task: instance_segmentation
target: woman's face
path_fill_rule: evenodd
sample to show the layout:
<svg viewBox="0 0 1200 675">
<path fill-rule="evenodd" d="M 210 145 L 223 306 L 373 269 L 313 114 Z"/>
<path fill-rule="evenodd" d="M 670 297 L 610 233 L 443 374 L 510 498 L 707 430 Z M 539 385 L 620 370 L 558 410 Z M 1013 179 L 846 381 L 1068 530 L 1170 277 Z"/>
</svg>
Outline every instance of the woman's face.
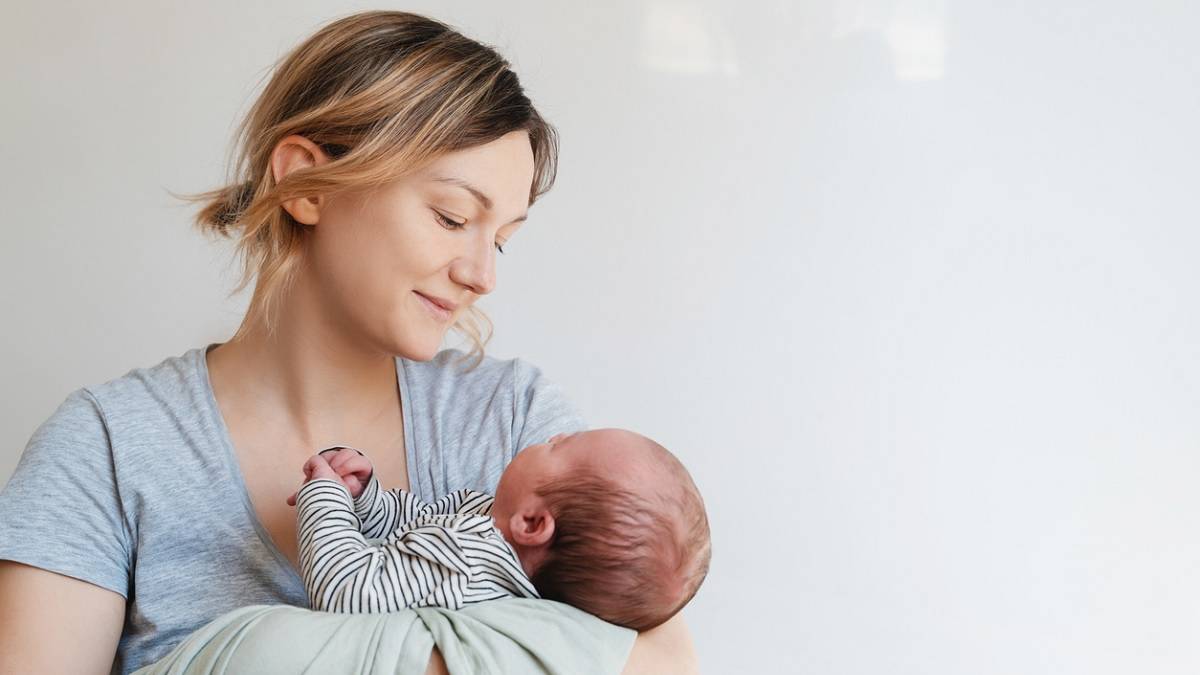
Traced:
<svg viewBox="0 0 1200 675">
<path fill-rule="evenodd" d="M 516 131 L 487 144 L 445 154 L 425 168 L 387 186 L 372 191 L 342 192 L 322 198 L 306 256 L 305 276 L 324 320 L 339 322 L 335 329 L 355 331 L 371 348 L 417 360 L 428 360 L 436 354 L 447 330 L 481 296 L 495 289 L 497 248 L 513 236 L 526 216 L 535 163 L 527 132 Z"/>
</svg>

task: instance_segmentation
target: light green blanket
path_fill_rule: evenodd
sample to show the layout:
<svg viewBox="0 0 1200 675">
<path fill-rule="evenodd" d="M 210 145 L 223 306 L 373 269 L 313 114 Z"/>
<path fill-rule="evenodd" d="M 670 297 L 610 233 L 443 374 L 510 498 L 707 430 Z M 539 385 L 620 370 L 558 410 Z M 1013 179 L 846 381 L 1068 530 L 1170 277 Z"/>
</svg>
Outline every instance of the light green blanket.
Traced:
<svg viewBox="0 0 1200 675">
<path fill-rule="evenodd" d="M 160 661 L 137 671 L 134 675 L 177 675 L 207 673 L 230 675 L 316 674 L 325 675 L 423 675 L 434 643 L 439 648 L 452 675 L 541 673 L 616 675 L 623 669 L 637 632 L 610 624 L 571 606 L 547 600 L 511 598 L 475 604 L 456 611 L 434 608 L 421 608 L 383 614 L 342 614 L 321 612 L 285 605 L 244 607 L 225 614 L 195 632 Z"/>
</svg>

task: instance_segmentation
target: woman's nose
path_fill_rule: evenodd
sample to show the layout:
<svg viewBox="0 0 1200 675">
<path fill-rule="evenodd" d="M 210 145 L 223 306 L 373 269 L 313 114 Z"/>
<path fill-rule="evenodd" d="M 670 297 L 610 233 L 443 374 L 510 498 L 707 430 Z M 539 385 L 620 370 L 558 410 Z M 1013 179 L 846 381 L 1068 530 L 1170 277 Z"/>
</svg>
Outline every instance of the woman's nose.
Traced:
<svg viewBox="0 0 1200 675">
<path fill-rule="evenodd" d="M 480 238 L 472 239 L 471 248 L 463 252 L 451 267 L 451 277 L 455 282 L 467 287 L 478 295 L 484 295 L 491 292 L 496 285 L 495 262 L 495 254 L 494 246 L 490 239 L 485 241 Z"/>
</svg>

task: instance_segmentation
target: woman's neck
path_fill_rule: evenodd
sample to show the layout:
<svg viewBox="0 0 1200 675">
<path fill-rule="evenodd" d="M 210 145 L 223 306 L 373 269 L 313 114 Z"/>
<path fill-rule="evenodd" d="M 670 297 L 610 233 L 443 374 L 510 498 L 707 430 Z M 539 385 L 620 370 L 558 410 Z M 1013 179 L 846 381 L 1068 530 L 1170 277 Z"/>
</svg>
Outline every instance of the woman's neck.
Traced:
<svg viewBox="0 0 1200 675">
<path fill-rule="evenodd" d="M 252 412 L 266 428 L 287 428 L 309 447 L 348 442 L 379 422 L 393 420 L 400 410 L 394 355 L 364 348 L 365 341 L 357 341 L 336 323 L 339 318 L 323 310 L 312 295 L 298 288 L 280 305 L 275 335 L 268 335 L 264 325 L 248 325 L 240 339 L 224 343 L 207 354 L 210 377 L 224 404 L 233 409 Z"/>
</svg>

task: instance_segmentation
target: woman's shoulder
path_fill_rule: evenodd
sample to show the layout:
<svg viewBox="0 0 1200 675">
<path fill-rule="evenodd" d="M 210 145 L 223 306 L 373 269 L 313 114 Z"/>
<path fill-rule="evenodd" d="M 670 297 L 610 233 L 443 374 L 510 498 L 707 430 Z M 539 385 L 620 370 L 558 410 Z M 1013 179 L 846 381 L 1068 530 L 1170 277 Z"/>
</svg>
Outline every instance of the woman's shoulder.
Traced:
<svg viewBox="0 0 1200 675">
<path fill-rule="evenodd" d="M 189 423 L 180 409 L 187 386 L 193 376 L 186 373 L 189 354 L 167 358 L 152 366 L 136 368 L 117 378 L 73 389 L 32 433 L 4 490 L 0 492 L 0 557 L 72 576 L 129 597 L 128 576 L 134 548 L 138 501 L 125 502 L 123 494 L 153 476 L 142 459 L 155 456 L 158 449 L 174 447 Z"/>
<path fill-rule="evenodd" d="M 204 347 L 196 347 L 181 354 L 169 356 L 156 363 L 132 368 L 122 375 L 101 382 L 85 385 L 80 389 L 103 401 L 113 401 L 128 397 L 163 396 L 174 398 L 184 394 L 191 394 L 197 382 L 199 373 L 197 367 L 204 351 Z"/>
<path fill-rule="evenodd" d="M 197 359 L 202 358 L 203 348 L 198 347 L 181 354 L 167 357 L 152 365 L 132 368 L 120 376 L 79 387 L 70 392 L 38 430 L 39 434 L 55 434 L 61 432 L 73 435 L 87 430 L 92 438 L 103 434 L 107 441 L 124 426 L 144 427 L 180 418 L 181 411 L 196 410 L 204 405 L 201 375 L 197 368 Z"/>
</svg>

